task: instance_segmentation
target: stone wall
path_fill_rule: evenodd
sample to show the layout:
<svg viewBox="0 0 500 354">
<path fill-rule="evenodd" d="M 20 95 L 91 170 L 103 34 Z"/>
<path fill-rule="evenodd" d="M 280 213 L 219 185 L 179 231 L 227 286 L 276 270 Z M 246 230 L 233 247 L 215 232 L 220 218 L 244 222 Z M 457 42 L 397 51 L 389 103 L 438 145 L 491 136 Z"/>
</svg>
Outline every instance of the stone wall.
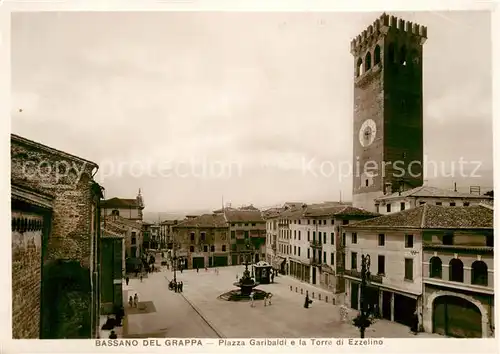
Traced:
<svg viewBox="0 0 500 354">
<path fill-rule="evenodd" d="M 43 216 L 38 214 L 16 211 L 12 210 L 12 315 L 13 339 L 35 339 L 40 337 L 41 281 L 42 240 L 43 220 Z"/>
</svg>

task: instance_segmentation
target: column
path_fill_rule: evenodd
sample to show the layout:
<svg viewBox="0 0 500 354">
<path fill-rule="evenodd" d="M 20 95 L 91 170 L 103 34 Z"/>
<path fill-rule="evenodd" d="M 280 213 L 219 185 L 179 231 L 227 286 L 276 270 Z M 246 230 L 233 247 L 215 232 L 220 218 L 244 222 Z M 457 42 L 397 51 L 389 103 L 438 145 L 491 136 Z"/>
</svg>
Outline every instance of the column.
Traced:
<svg viewBox="0 0 500 354">
<path fill-rule="evenodd" d="M 390 300 L 391 306 L 391 321 L 394 321 L 394 294 L 392 291 L 391 296 L 391 302 Z"/>
</svg>

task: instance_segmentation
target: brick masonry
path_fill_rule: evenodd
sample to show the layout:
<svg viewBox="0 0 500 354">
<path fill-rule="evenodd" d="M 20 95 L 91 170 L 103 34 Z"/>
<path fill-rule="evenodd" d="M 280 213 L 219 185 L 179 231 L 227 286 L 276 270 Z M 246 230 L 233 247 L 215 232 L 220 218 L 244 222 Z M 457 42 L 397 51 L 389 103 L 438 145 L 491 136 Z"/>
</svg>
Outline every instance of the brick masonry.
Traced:
<svg viewBox="0 0 500 354">
<path fill-rule="evenodd" d="M 12 316 L 13 338 L 18 339 L 39 338 L 40 334 L 41 283 L 41 244 L 42 238 L 43 216 L 31 213 L 25 213 L 18 211 L 12 211 L 12 285 L 13 289 L 12 296 Z M 27 227 L 24 226 L 25 220 L 27 221 Z"/>
<path fill-rule="evenodd" d="M 98 209 L 94 206 L 99 199 L 92 190 L 92 174 L 98 166 L 96 164 L 12 134 L 11 141 L 11 179 L 37 190 L 55 195 L 50 231 L 50 236 L 43 242 L 41 319 L 43 332 L 39 335 L 43 338 L 90 338 L 95 336 L 98 319 L 97 307 L 91 304 L 99 301 L 97 279 L 92 280 L 92 276 L 97 267 L 97 234 L 100 227 L 95 227 L 99 218 Z M 13 273 L 13 293 L 19 292 L 22 281 L 15 278 L 21 276 Z M 36 310 L 25 308 L 24 313 Z M 27 306 L 34 306 L 34 302 L 29 302 Z M 96 214 L 94 218 L 92 211 Z"/>
</svg>

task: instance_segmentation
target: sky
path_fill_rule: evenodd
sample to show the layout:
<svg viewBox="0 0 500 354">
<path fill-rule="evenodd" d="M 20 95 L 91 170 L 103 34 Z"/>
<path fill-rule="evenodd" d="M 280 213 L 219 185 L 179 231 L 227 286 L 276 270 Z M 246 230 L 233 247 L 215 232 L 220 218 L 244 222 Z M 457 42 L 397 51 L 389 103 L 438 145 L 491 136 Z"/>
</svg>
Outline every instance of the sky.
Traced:
<svg viewBox="0 0 500 354">
<path fill-rule="evenodd" d="M 101 166 L 95 179 L 106 188 L 106 197 L 135 198 L 140 187 L 148 211 L 186 210 L 218 207 L 223 202 L 269 206 L 289 201 L 313 202 L 351 198 L 352 181 L 341 165 L 352 162 L 353 82 L 354 59 L 350 53 L 350 41 L 375 20 L 381 13 L 219 13 L 215 12 L 97 13 L 46 13 L 13 13 L 11 26 L 12 106 L 12 132 L 95 162 Z M 490 14 L 486 12 L 420 12 L 416 13 L 390 13 L 428 27 L 428 39 L 424 46 L 424 153 L 428 159 L 441 163 L 446 176 L 426 175 L 427 184 L 451 188 L 454 181 L 462 190 L 476 184 L 491 189 L 493 172 Z M 467 161 L 468 177 L 450 176 L 452 164 L 461 159 Z"/>
</svg>

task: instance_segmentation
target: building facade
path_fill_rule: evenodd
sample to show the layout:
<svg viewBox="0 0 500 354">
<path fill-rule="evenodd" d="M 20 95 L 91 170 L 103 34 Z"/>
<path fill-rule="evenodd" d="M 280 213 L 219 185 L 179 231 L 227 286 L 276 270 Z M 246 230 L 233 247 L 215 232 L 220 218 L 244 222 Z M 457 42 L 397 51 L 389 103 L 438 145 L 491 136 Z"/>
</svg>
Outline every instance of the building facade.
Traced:
<svg viewBox="0 0 500 354">
<path fill-rule="evenodd" d="M 223 212 L 223 216 L 229 228 L 230 238 L 230 246 L 231 258 L 229 264 L 234 265 L 244 264 L 247 260 L 247 255 L 252 252 L 252 259 L 248 260 L 251 263 L 255 263 L 265 259 L 266 245 L 266 222 L 259 210 L 245 209 L 239 209 L 225 208 Z"/>
<path fill-rule="evenodd" d="M 104 229 L 104 222 L 101 227 L 102 228 L 101 245 L 101 315 L 107 315 L 113 313 L 117 313 L 117 311 L 123 304 L 122 280 L 125 275 L 125 241 L 126 231 L 114 224 L 108 223 Z"/>
<path fill-rule="evenodd" d="M 281 268 L 284 263 L 285 259 L 278 256 L 278 218 L 282 208 L 273 208 L 266 210 L 262 213 L 263 217 L 266 221 L 266 261 L 273 266 L 274 271 L 280 271 L 284 272 L 284 267 L 282 270 Z"/>
<path fill-rule="evenodd" d="M 23 316 L 21 323 L 13 323 L 13 338 L 95 338 L 98 332 L 100 301 L 100 201 L 102 197 L 102 188 L 92 179 L 98 167 L 95 163 L 12 134 L 11 139 L 12 226 L 13 272 L 13 321 Z M 15 268 L 25 262 L 29 262 L 31 277 L 21 281 L 17 278 L 27 274 Z M 24 261 L 17 258 L 24 253 L 27 257 Z M 24 299 L 26 294 L 32 297 Z"/>
<path fill-rule="evenodd" d="M 223 214 L 205 214 L 198 216 L 193 216 L 186 219 L 173 226 L 173 248 L 172 256 L 180 267 L 191 269 L 202 268 L 214 266 L 225 266 L 229 264 L 230 250 L 229 228 Z"/>
<path fill-rule="evenodd" d="M 145 207 L 143 197 L 139 188 L 137 197 L 134 199 L 129 199 L 119 198 L 115 197 L 110 199 L 104 200 L 101 203 L 101 210 L 102 216 L 119 216 L 126 219 L 139 222 L 143 222 L 143 210 Z"/>
<path fill-rule="evenodd" d="M 351 52 L 354 66 L 353 159 L 353 206 L 376 212 L 373 200 L 383 195 L 388 188 L 405 190 L 423 185 L 422 165 L 423 161 L 423 65 L 423 46 L 427 37 L 427 28 L 395 17 L 384 14 L 351 42 Z"/>
<path fill-rule="evenodd" d="M 141 267 L 140 257 L 144 253 L 143 244 L 143 235 L 144 235 L 142 223 L 124 218 L 116 215 L 109 215 L 103 221 L 103 227 L 107 230 L 120 230 L 120 233 L 124 236 L 124 240 L 123 244 L 124 250 L 122 253 L 124 254 L 125 272 L 132 272 Z"/>
<path fill-rule="evenodd" d="M 494 234 L 493 211 L 491 207 L 479 205 L 470 207 L 466 210 L 457 210 L 444 215 L 440 213 L 442 228 L 423 231 L 423 279 L 424 287 L 423 324 L 425 331 L 455 337 L 469 338 L 494 337 Z M 460 224 L 452 223 L 445 225 L 451 219 L 460 220 Z"/>
<path fill-rule="evenodd" d="M 346 304 L 355 309 L 360 309 L 361 256 L 370 255 L 370 276 L 365 296 L 370 309 L 379 313 L 382 318 L 411 326 L 413 314 L 418 312 L 420 325 L 425 331 L 464 337 L 488 337 L 492 326 L 493 292 L 492 284 L 493 280 L 493 213 L 490 207 L 480 205 L 455 207 L 425 204 L 419 207 L 355 223 L 344 227 L 346 235 L 346 265 L 344 275 L 346 282 Z"/>
<path fill-rule="evenodd" d="M 401 192 L 389 193 L 375 200 L 375 207 L 378 212 L 383 215 L 394 213 L 426 204 L 449 206 L 464 206 L 477 205 L 483 203 L 488 203 L 492 201 L 493 197 L 485 195 L 468 193 L 463 193 L 452 190 L 443 189 L 424 185 L 422 186 Z"/>
</svg>

